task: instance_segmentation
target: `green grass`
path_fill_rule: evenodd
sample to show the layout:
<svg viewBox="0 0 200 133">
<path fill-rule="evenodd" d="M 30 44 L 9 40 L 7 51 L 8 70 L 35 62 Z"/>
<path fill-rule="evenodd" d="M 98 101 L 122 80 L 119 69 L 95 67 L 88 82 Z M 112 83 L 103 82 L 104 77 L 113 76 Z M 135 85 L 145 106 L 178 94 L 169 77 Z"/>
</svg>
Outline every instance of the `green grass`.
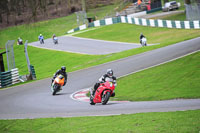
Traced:
<svg viewBox="0 0 200 133">
<path fill-rule="evenodd" d="M 171 15 L 164 16 L 152 18 L 152 19 L 156 19 L 169 20 L 173 20 L 186 21 L 186 16 L 185 12 L 181 13 L 178 13 Z"/>
<path fill-rule="evenodd" d="M 37 48 L 32 47 L 28 47 L 28 53 L 30 60 L 31 64 L 34 66 L 36 73 L 37 79 L 41 79 L 46 78 L 52 76 L 62 65 L 66 66 L 68 72 L 73 71 L 84 68 L 84 67 L 88 67 L 89 62 L 95 62 L 100 58 L 105 57 L 103 56 L 98 56 L 86 55 L 63 52 L 60 52 L 52 50 L 45 50 Z M 28 70 L 25 57 L 23 46 L 16 46 L 14 51 L 15 53 L 15 59 L 16 67 L 19 68 L 20 68 L 20 75 L 24 75 L 28 73 Z"/>
<path fill-rule="evenodd" d="M 120 100 L 141 101 L 164 100 L 168 99 L 187 98 L 200 98 L 200 88 L 199 90 L 200 84 L 200 68 L 200 63 L 199 65 L 200 57 L 200 52 L 198 52 L 193 54 L 171 62 L 152 68 L 136 73 L 130 75 L 119 79 L 118 81 L 118 85 L 116 89 L 116 96 L 113 100 Z"/>
<path fill-rule="evenodd" d="M 188 30 L 178 29 L 156 28 L 146 27 L 127 24 L 115 24 L 107 26 L 91 31 L 79 34 L 78 36 L 94 38 L 114 41 L 129 42 L 135 43 L 133 42 L 139 43 L 139 35 L 142 31 L 147 38 L 149 43 L 160 43 L 160 45 L 155 45 L 150 47 L 140 48 L 125 51 L 118 53 L 107 55 L 84 55 L 57 51 L 41 49 L 28 46 L 28 52 L 31 64 L 35 67 L 37 79 L 41 79 L 52 76 L 55 71 L 60 68 L 60 66 L 67 65 L 67 71 L 69 72 L 81 69 L 111 61 L 132 55 L 133 55 L 158 48 L 186 40 L 200 36 L 199 30 Z M 20 75 L 28 74 L 24 51 L 24 47 L 16 45 L 14 47 L 15 61 L 16 67 L 19 68 Z M 6 61 L 6 56 L 4 56 L 4 60 Z M 6 67 L 6 62 L 5 65 Z"/>
<path fill-rule="evenodd" d="M 142 132 L 171 133 L 186 133 L 190 132 L 190 133 L 194 132 L 198 133 L 200 130 L 200 110 L 196 110 L 194 111 L 179 111 L 175 112 L 157 113 L 143 113 L 126 115 L 112 116 L 103 116 L 87 117 L 65 118 L 58 118 L 36 119 L 10 120 L 0 120 L 0 132 L 5 133 L 9 132 L 9 133 L 40 132 L 44 133 L 53 132 L 61 133 L 65 132 L 70 133 L 95 133 L 93 132 L 100 133 L 138 133 Z"/>
<path fill-rule="evenodd" d="M 30 41 L 28 42 L 38 41 L 38 38 L 39 34 L 43 34 L 44 38 L 46 39 L 51 37 L 54 33 L 58 36 L 62 35 L 68 30 L 72 29 L 73 27 L 77 27 L 76 21 L 76 17 L 74 14 L 67 17 L 65 17 L 49 20 L 36 23 L 18 26 L 11 27 L 1 30 L 0 29 L 0 34 L 1 42 L 0 47 L 5 48 L 5 44 L 7 41 L 8 40 L 15 40 L 16 44 L 17 42 L 17 38 L 20 37 L 25 41 L 26 40 Z"/>
<path fill-rule="evenodd" d="M 105 26 L 102 27 L 95 30 L 90 30 L 90 31 L 78 34 L 77 34 L 74 36 L 80 37 L 96 39 L 113 41 L 126 42 L 135 43 L 139 43 L 139 39 L 140 33 L 143 33 L 147 38 L 147 43 L 152 44 L 159 43 L 167 45 L 186 40 L 200 36 L 200 30 L 196 30 L 190 29 L 192 30 L 180 29 L 173 29 L 165 28 L 149 27 L 141 26 L 130 24 L 125 24 L 119 23 L 121 24 L 116 24 Z"/>
</svg>

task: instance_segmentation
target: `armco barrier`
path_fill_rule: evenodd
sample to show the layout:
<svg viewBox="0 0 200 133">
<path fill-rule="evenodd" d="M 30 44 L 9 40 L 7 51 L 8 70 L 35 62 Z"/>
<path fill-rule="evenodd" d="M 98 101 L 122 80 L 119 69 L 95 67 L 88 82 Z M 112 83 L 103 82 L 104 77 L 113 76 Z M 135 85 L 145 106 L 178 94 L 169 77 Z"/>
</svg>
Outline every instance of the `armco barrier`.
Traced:
<svg viewBox="0 0 200 133">
<path fill-rule="evenodd" d="M 158 27 L 172 28 L 185 29 L 200 29 L 200 22 L 199 20 L 195 21 L 181 21 L 163 20 L 146 19 L 142 18 L 135 18 L 122 16 L 120 17 L 109 18 L 102 20 L 98 20 L 88 24 L 88 26 L 86 26 L 86 24 L 83 25 L 69 31 L 66 33 L 73 33 L 73 32 L 81 30 L 92 27 L 96 27 L 100 26 L 109 25 L 117 23 L 126 23 L 139 25 L 143 26 Z"/>
<path fill-rule="evenodd" d="M 18 68 L 13 69 L 11 70 L 12 80 L 12 84 L 15 84 L 20 82 L 19 77 L 19 75 Z"/>
<path fill-rule="evenodd" d="M 34 66 L 30 65 L 30 69 L 32 76 L 33 79 L 36 79 L 36 75 L 35 71 Z"/>
<path fill-rule="evenodd" d="M 4 72 L 0 72 L 0 86 L 1 88 L 9 86 L 13 84 L 19 83 L 20 82 L 19 77 L 18 69 L 16 68 L 14 69 L 9 70 L 11 71 Z"/>
<path fill-rule="evenodd" d="M 12 80 L 11 71 L 6 71 L 8 72 L 1 72 L 0 74 L 1 86 L 2 88 L 8 86 L 12 84 Z"/>
</svg>

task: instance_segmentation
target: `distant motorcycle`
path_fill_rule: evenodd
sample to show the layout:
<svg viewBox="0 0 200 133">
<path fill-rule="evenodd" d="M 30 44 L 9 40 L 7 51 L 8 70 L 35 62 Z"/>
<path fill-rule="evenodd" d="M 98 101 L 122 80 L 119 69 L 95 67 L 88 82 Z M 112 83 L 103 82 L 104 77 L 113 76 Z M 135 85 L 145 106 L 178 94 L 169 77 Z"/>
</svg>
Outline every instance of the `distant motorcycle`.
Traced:
<svg viewBox="0 0 200 133">
<path fill-rule="evenodd" d="M 44 44 L 44 40 L 42 39 L 38 40 L 40 41 L 40 44 Z"/>
<path fill-rule="evenodd" d="M 141 40 L 141 45 L 143 46 L 147 46 L 146 40 L 147 42 L 147 40 L 144 36 Z"/>
<path fill-rule="evenodd" d="M 64 76 L 60 74 L 60 75 L 57 76 L 54 80 L 51 86 L 52 95 L 56 95 L 56 93 L 60 91 L 61 89 L 62 91 L 62 87 L 64 84 Z"/>
<path fill-rule="evenodd" d="M 59 38 L 55 37 L 53 39 L 54 44 L 58 44 L 58 39 Z"/>
<path fill-rule="evenodd" d="M 95 105 L 97 103 L 102 103 L 103 105 L 107 104 L 107 103 L 109 100 L 110 96 L 113 96 L 111 95 L 115 93 L 113 93 L 115 89 L 115 87 L 114 83 L 107 81 L 105 83 L 101 83 L 100 85 L 96 91 L 94 97 L 92 95 L 92 90 L 90 90 L 90 95 L 91 93 L 90 98 L 90 103 L 91 105 Z"/>
</svg>

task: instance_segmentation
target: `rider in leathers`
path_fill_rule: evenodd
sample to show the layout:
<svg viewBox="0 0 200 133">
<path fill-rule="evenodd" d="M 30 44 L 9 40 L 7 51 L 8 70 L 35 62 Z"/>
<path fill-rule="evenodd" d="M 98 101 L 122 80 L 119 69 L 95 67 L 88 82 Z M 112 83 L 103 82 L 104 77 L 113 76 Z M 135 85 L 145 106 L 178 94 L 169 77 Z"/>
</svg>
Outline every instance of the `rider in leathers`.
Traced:
<svg viewBox="0 0 200 133">
<path fill-rule="evenodd" d="M 142 32 L 140 35 L 140 44 L 142 44 L 142 38 L 146 38 L 145 37 Z"/>
<path fill-rule="evenodd" d="M 113 82 L 115 86 L 117 85 L 116 81 L 116 77 L 114 76 L 113 75 L 113 70 L 112 69 L 108 69 L 106 74 L 103 75 L 99 80 L 99 82 L 94 85 L 94 88 L 92 92 L 92 96 L 94 96 L 97 89 L 100 85 L 100 83 L 103 83 L 107 81 L 112 82 Z M 113 92 L 112 97 L 114 97 L 115 96 L 115 92 Z"/>
<path fill-rule="evenodd" d="M 58 75 L 60 74 L 64 76 L 64 84 L 63 85 L 64 87 L 67 81 L 67 77 L 66 68 L 65 66 L 62 66 L 60 70 L 57 71 L 54 75 L 53 79 L 52 80 L 52 84 L 54 80 L 57 76 Z"/>
</svg>

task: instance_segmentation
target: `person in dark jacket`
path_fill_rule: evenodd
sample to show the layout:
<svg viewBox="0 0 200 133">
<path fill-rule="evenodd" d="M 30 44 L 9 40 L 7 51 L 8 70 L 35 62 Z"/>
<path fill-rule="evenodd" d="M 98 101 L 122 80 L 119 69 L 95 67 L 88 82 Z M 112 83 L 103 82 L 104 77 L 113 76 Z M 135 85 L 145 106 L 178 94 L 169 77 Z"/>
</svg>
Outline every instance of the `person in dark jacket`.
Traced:
<svg viewBox="0 0 200 133">
<path fill-rule="evenodd" d="M 103 83 L 107 81 L 112 82 L 113 82 L 115 86 L 117 85 L 116 81 L 116 77 L 114 76 L 113 75 L 113 70 L 111 69 L 107 69 L 107 73 L 102 76 L 99 80 L 99 82 L 97 82 L 94 86 L 92 93 L 93 97 L 94 96 L 97 89 L 100 85 L 100 83 Z M 115 96 L 115 92 L 113 92 L 112 96 L 114 97 Z"/>
<path fill-rule="evenodd" d="M 60 70 L 57 71 L 54 75 L 53 79 L 52 80 L 52 84 L 54 80 L 59 74 L 60 74 L 64 76 L 64 84 L 63 85 L 64 87 L 67 82 L 67 78 L 66 67 L 64 66 L 62 66 Z"/>
<path fill-rule="evenodd" d="M 142 38 L 146 37 L 141 33 L 140 36 L 140 44 L 142 44 Z"/>
</svg>

